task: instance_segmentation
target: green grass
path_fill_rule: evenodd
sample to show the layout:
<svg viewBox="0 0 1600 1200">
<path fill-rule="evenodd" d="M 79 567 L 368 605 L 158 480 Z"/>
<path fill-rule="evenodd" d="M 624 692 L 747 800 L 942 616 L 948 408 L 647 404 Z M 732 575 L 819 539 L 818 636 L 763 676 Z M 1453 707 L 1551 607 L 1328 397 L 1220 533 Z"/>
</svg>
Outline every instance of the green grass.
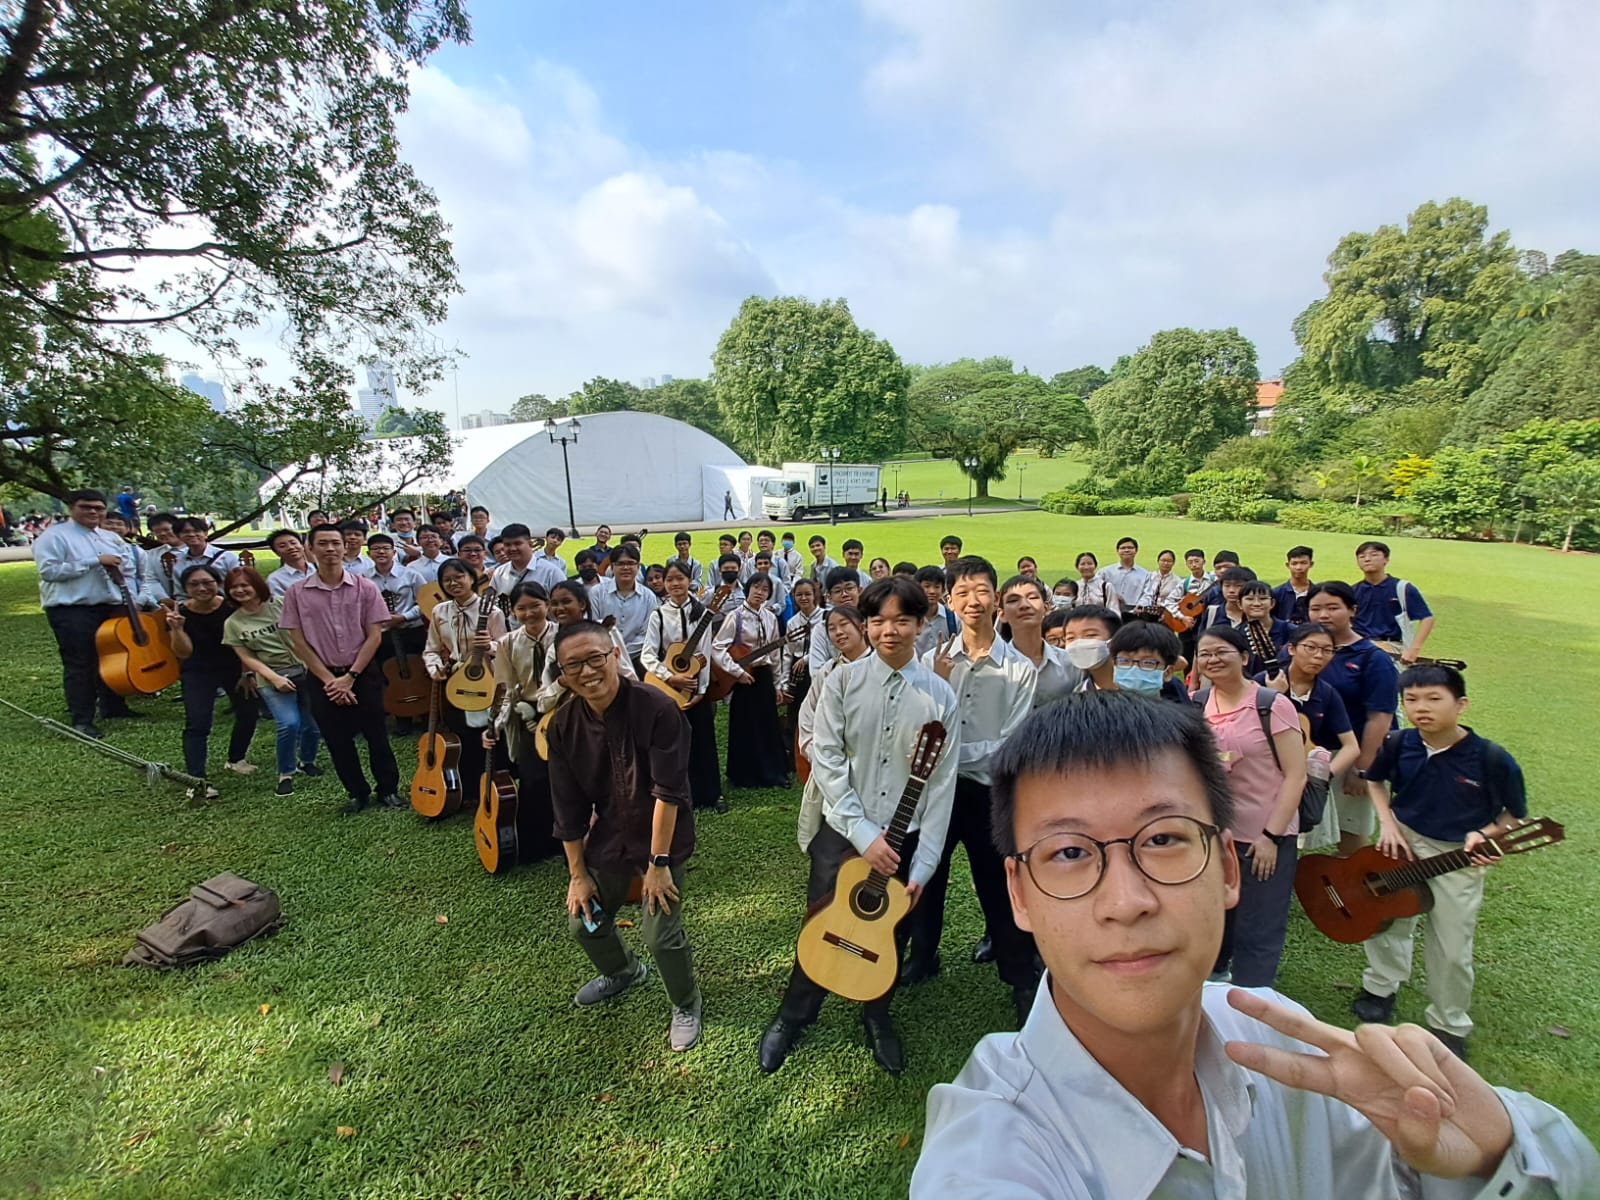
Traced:
<svg viewBox="0 0 1600 1200">
<path fill-rule="evenodd" d="M 1008 461 L 1006 478 L 989 482 L 991 497 L 1016 501 L 1020 490 L 1028 501 L 1035 501 L 1045 493 L 1070 486 L 1089 475 L 1087 465 L 1075 459 L 1060 456 L 1044 459 L 1031 452 L 1013 454 Z M 883 485 L 894 495 L 899 490 L 907 490 L 918 505 L 942 501 L 949 507 L 965 506 L 969 482 L 951 459 L 930 459 L 886 464 L 882 474 Z M 896 465 L 899 469 L 897 486 Z"/>
<path fill-rule="evenodd" d="M 12 719 L 0 752 L 0 820 L 0 1195 L 186 1200 L 219 1197 L 902 1197 L 920 1145 L 926 1089 L 953 1076 L 980 1035 L 1006 1026 L 1009 1003 L 993 973 L 966 961 L 981 920 L 967 887 L 952 889 L 942 977 L 895 1000 L 911 1067 L 899 1081 L 882 1075 L 859 1044 L 855 1009 L 832 1002 L 780 1074 L 760 1075 L 754 1047 L 781 994 L 801 913 L 806 861 L 794 845 L 795 794 L 734 793 L 732 814 L 702 819 L 685 912 L 707 1000 L 704 1043 L 682 1057 L 666 1049 L 667 1002 L 656 983 L 597 1013 L 571 1007 L 588 962 L 564 932 L 564 868 L 551 863 L 492 879 L 477 866 L 465 817 L 430 828 L 403 811 L 341 818 L 331 777 L 273 797 L 268 732 L 253 747 L 261 775 L 224 783 L 221 803 L 192 813 L 175 787 L 148 788 L 132 771 Z M 1532 810 L 1565 822 L 1569 844 L 1510 862 L 1492 873 L 1479 934 L 1474 1061 L 1492 1081 L 1535 1091 L 1600 1135 L 1600 941 L 1588 912 L 1600 878 L 1589 851 L 1600 826 L 1590 794 L 1600 672 L 1600 618 L 1588 612 L 1595 560 L 1522 547 L 1399 541 L 1394 568 L 1422 587 L 1441 616 L 1433 648 L 1471 662 L 1472 723 L 1512 749 L 1527 769 Z M 1109 556 L 1116 536 L 1131 532 L 1147 549 L 1230 546 L 1270 576 L 1300 534 L 1279 529 L 1025 513 L 842 525 L 835 536 L 861 536 L 869 554 L 934 562 L 940 536 L 954 531 L 1005 568 L 1025 551 L 1054 579 L 1082 548 Z M 289 917 L 284 932 L 213 965 L 164 976 L 117 966 L 134 933 L 198 881 L 227 868 L 277 888 Z M 0 696 L 59 717 L 58 669 L 27 563 L 0 567 Z M 1342 1023 L 1363 955 L 1323 939 L 1296 915 L 1278 986 L 1326 1019 Z M 114 743 L 166 762 L 180 761 L 178 705 L 142 701 L 148 720 L 112 726 Z M 1317 534 L 1318 577 L 1348 576 L 1356 538 Z M 1408 987 L 1400 1013 L 1420 1021 L 1423 1001 Z"/>
</svg>

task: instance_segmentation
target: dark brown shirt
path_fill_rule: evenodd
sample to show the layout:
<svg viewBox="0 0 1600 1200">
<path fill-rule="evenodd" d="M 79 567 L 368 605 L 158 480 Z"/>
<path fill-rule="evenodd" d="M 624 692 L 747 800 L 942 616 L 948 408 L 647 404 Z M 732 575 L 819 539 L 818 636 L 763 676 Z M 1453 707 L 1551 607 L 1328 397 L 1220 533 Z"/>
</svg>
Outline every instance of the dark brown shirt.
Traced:
<svg viewBox="0 0 1600 1200">
<path fill-rule="evenodd" d="M 574 697 L 554 718 L 548 731 L 550 781 L 556 837 L 566 842 L 587 838 L 585 861 L 596 868 L 641 872 L 648 864 L 656 800 L 675 805 L 679 810 L 669 853 L 675 866 L 693 853 L 695 837 L 688 781 L 688 729 L 675 703 L 663 693 L 623 677 L 613 703 L 598 717 L 583 699 Z"/>
</svg>

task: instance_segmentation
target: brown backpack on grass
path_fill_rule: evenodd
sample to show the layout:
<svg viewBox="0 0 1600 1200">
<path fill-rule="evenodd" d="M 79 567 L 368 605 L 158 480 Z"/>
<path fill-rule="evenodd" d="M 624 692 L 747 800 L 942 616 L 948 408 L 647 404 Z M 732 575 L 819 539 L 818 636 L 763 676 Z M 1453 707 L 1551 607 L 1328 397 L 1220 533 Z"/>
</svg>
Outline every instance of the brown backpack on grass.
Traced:
<svg viewBox="0 0 1600 1200">
<path fill-rule="evenodd" d="M 249 940 L 276 932 L 283 920 L 276 893 L 226 871 L 191 889 L 190 897 L 167 911 L 160 920 L 138 933 L 135 947 L 123 958 L 124 965 L 171 969 L 219 958 Z"/>
</svg>

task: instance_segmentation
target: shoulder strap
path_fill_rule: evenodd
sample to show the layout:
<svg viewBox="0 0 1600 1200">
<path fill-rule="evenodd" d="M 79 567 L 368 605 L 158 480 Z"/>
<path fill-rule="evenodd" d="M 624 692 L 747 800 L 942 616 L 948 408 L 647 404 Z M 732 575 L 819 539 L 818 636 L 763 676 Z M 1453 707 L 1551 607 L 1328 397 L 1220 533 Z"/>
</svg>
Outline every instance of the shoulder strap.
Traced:
<svg viewBox="0 0 1600 1200">
<path fill-rule="evenodd" d="M 1282 773 L 1283 767 L 1275 742 L 1271 726 L 1271 712 L 1278 693 L 1260 684 L 1256 686 L 1255 703 L 1262 729 L 1276 766 Z"/>
</svg>

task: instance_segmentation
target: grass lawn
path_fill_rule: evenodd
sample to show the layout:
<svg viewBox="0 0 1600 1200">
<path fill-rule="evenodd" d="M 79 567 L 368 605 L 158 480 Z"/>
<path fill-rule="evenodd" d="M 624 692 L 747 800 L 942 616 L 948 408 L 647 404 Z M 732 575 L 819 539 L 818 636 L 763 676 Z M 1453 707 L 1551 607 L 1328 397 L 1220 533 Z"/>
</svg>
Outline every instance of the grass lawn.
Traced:
<svg viewBox="0 0 1600 1200">
<path fill-rule="evenodd" d="M 1033 452 L 1013 454 L 1008 461 L 1005 479 L 990 481 L 989 489 L 992 497 L 1016 502 L 1020 491 L 1031 502 L 1046 493 L 1064 488 L 1088 476 L 1088 465 L 1069 457 L 1040 458 Z M 914 503 L 936 503 L 942 500 L 951 507 L 964 506 L 969 482 L 951 459 L 923 459 L 915 461 L 885 464 L 882 475 L 883 484 L 893 496 L 899 490 L 908 490 Z M 899 471 L 897 489 L 895 469 L 898 465 Z"/>
<path fill-rule="evenodd" d="M 274 798 L 268 731 L 256 739 L 254 779 L 222 782 L 223 800 L 193 813 L 172 785 L 148 788 L 133 771 L 11 719 L 0 757 L 8 785 L 0 796 L 0 1045 L 0 1195 L 197 1200 L 219 1197 L 902 1197 L 919 1148 L 927 1088 L 954 1075 L 981 1034 L 1008 1026 L 1009 1000 L 991 971 L 967 961 L 981 921 L 968 888 L 952 888 L 942 976 L 895 1001 L 911 1066 L 898 1081 L 879 1073 L 861 1044 L 853 1007 L 832 1002 L 781 1073 L 761 1076 L 754 1048 L 786 981 L 804 891 L 805 861 L 794 843 L 795 793 L 734 793 L 732 814 L 702 819 L 685 912 L 707 1000 L 704 1042 L 681 1057 L 666 1049 L 667 1002 L 657 983 L 596 1013 L 571 1007 L 588 962 L 565 934 L 563 867 L 550 863 L 493 879 L 477 865 L 465 816 L 431 827 L 400 811 L 341 818 L 332 775 Z M 1492 874 L 1479 934 L 1474 1061 L 1492 1081 L 1535 1091 L 1600 1136 L 1600 941 L 1586 908 L 1600 875 L 1586 851 L 1600 824 L 1588 792 L 1600 722 L 1588 697 L 1600 691 L 1600 619 L 1577 600 L 1593 592 L 1595 560 L 1521 547 L 1398 541 L 1395 569 L 1421 587 L 1441 617 L 1432 648 L 1470 661 L 1474 724 L 1515 752 L 1528 773 L 1531 809 L 1566 823 L 1569 844 L 1507 863 Z M 1027 551 L 1053 579 L 1081 548 L 1110 557 L 1115 537 L 1132 532 L 1147 549 L 1230 546 L 1274 579 L 1285 548 L 1304 536 L 1281 529 L 1027 513 L 844 525 L 874 554 L 934 562 L 939 536 L 954 531 L 1005 567 Z M 134 933 L 198 881 L 227 868 L 278 889 L 289 920 L 282 933 L 213 965 L 165 976 L 117 966 Z M 28 564 L 0 565 L 0 697 L 59 717 L 59 672 Z M 1363 954 L 1321 938 L 1296 914 L 1278 986 L 1325 1018 L 1342 1023 Z M 148 719 L 110 725 L 115 744 L 167 762 L 179 762 L 180 708 L 158 699 L 138 704 Z M 1316 534 L 1320 577 L 1348 576 L 1356 538 Z M 1424 1002 L 1407 988 L 1401 1016 L 1420 1021 Z"/>
</svg>

